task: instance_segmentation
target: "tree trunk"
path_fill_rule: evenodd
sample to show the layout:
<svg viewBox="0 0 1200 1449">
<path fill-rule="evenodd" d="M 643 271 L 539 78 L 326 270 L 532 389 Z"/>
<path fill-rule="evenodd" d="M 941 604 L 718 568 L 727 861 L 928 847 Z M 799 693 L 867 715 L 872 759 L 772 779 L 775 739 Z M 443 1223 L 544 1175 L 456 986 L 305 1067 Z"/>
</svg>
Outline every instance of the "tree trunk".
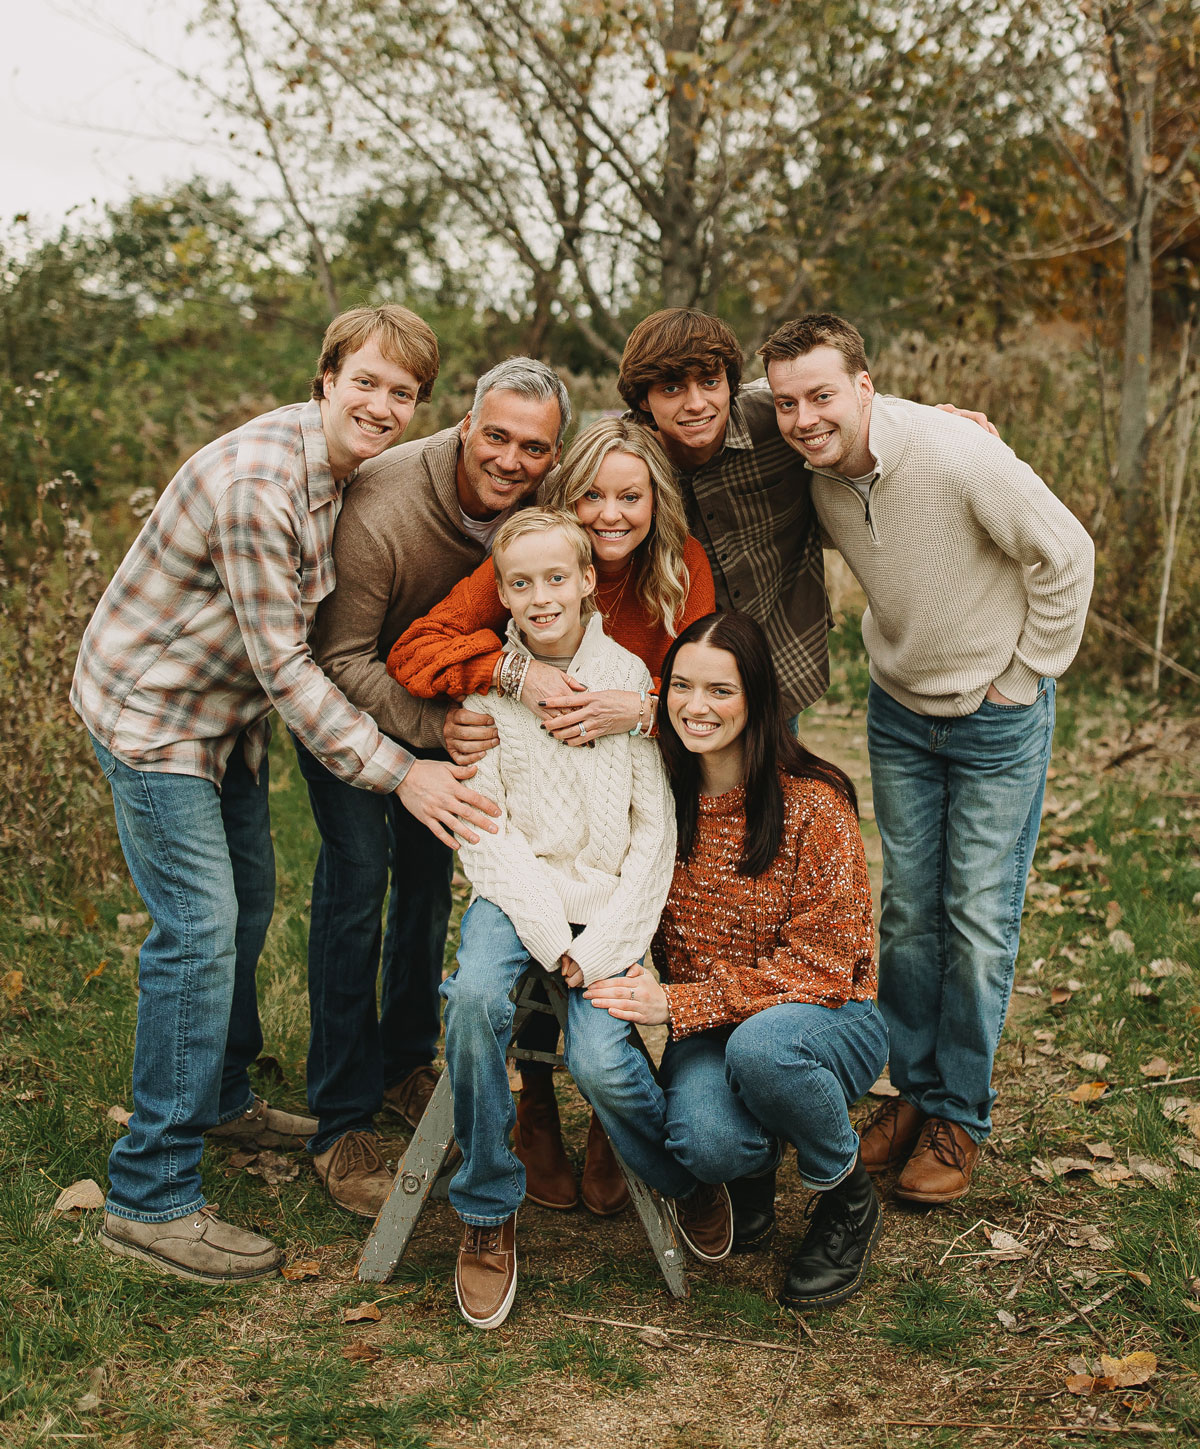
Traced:
<svg viewBox="0 0 1200 1449">
<path fill-rule="evenodd" d="M 702 109 L 697 69 L 671 65 L 672 55 L 694 54 L 700 39 L 700 19 L 696 0 L 676 0 L 662 38 L 667 60 L 667 137 L 661 206 L 657 217 L 662 255 L 662 298 L 664 307 L 692 307 L 703 284 L 704 259 L 696 203 L 696 169 Z"/>
</svg>

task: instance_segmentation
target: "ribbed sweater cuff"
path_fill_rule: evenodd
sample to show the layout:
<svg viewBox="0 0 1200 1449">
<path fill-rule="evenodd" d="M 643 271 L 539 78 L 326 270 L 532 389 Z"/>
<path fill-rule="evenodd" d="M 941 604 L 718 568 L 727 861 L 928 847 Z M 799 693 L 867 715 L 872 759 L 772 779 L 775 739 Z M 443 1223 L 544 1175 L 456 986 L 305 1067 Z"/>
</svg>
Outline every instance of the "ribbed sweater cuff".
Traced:
<svg viewBox="0 0 1200 1449">
<path fill-rule="evenodd" d="M 1015 657 L 1008 668 L 993 681 L 995 688 L 1002 694 L 1019 704 L 1028 705 L 1032 704 L 1037 696 L 1041 675 Z"/>
</svg>

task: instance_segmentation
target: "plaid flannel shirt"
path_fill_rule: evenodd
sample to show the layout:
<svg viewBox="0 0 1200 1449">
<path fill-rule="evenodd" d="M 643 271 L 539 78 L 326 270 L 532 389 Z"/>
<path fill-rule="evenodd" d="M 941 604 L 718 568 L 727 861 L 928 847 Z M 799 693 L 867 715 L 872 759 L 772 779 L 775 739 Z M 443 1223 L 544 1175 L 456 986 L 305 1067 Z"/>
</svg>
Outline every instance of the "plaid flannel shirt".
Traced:
<svg viewBox="0 0 1200 1449">
<path fill-rule="evenodd" d="M 824 564 L 819 529 L 810 496 L 810 474 L 805 464 L 780 436 L 769 386 L 763 380 L 741 387 L 732 401 L 724 444 L 717 454 L 695 472 L 680 476 L 691 532 L 701 541 L 712 565 L 718 609 L 745 611 L 763 626 L 789 713 L 797 712 L 823 696 L 829 682 L 827 636 L 831 620 L 824 582 Z"/>
<path fill-rule="evenodd" d="M 231 750 L 244 731 L 244 757 L 256 776 L 269 741 L 271 708 L 333 773 L 349 783 L 379 792 L 395 790 L 413 757 L 379 731 L 372 719 L 352 705 L 314 663 L 306 638 L 319 602 L 335 588 L 332 540 L 344 488 L 331 475 L 319 403 L 311 401 L 266 413 L 208 445 L 187 462 L 168 485 L 104 594 L 83 636 L 70 701 L 93 735 L 116 757 L 134 769 L 200 776 L 220 785 Z"/>
</svg>

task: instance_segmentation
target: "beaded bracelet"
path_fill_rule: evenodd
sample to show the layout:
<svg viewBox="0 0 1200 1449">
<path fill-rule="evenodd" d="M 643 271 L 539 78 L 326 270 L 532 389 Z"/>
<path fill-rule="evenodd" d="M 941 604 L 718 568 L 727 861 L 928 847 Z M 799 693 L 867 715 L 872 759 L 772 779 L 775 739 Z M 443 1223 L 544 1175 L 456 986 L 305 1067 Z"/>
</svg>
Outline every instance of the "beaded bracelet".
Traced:
<svg viewBox="0 0 1200 1449">
<path fill-rule="evenodd" d="M 639 691 L 639 704 L 638 719 L 634 726 L 629 732 L 630 735 L 636 737 L 643 734 L 648 734 L 648 727 L 644 727 L 642 718 L 642 714 L 645 707 L 647 696 L 647 689 L 643 686 Z"/>
</svg>

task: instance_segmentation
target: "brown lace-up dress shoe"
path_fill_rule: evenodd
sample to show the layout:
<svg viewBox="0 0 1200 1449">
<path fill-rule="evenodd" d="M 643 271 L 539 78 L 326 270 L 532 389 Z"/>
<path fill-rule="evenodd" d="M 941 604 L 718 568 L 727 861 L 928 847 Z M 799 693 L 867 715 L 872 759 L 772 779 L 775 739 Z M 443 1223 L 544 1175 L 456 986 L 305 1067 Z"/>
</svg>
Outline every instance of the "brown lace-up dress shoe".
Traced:
<svg viewBox="0 0 1200 1449">
<path fill-rule="evenodd" d="M 515 1295 L 517 1278 L 515 1243 L 516 1213 L 500 1224 L 488 1226 L 466 1224 L 458 1256 L 455 1275 L 456 1298 L 463 1316 L 475 1328 L 490 1329 L 502 1324 L 510 1312 Z"/>
<path fill-rule="evenodd" d="M 932 1116 L 926 1122 L 915 1147 L 896 1184 L 895 1195 L 903 1200 L 926 1205 L 938 1205 L 957 1200 L 966 1194 L 981 1148 L 960 1125 Z"/>
<path fill-rule="evenodd" d="M 681 1238 L 690 1251 L 702 1262 L 716 1262 L 725 1259 L 731 1251 L 733 1238 L 732 1208 L 728 1191 L 724 1185 L 701 1185 L 686 1198 L 667 1199 L 667 1205 Z"/>
<path fill-rule="evenodd" d="M 913 1148 L 927 1119 L 925 1113 L 900 1097 L 888 1099 L 870 1115 L 860 1130 L 860 1149 L 859 1160 L 869 1173 L 882 1173 L 899 1166 L 906 1160 Z"/>
<path fill-rule="evenodd" d="M 513 1152 L 526 1168 L 526 1198 L 541 1206 L 558 1210 L 572 1210 L 578 1202 L 578 1191 L 573 1170 L 566 1156 L 562 1140 L 560 1119 L 551 1072 L 537 1072 L 524 1077 L 518 1101 L 513 1144 Z"/>
<path fill-rule="evenodd" d="M 383 1095 L 383 1108 L 399 1117 L 411 1127 L 416 1128 L 438 1083 L 440 1073 L 433 1066 L 423 1065 L 414 1069 L 398 1083 L 386 1090 Z"/>
<path fill-rule="evenodd" d="M 580 1195 L 586 1209 L 593 1214 L 604 1217 L 618 1214 L 629 1204 L 630 1196 L 626 1180 L 619 1166 L 606 1133 L 597 1116 L 593 1111 L 587 1139 L 585 1161 L 580 1184 Z"/>
<path fill-rule="evenodd" d="M 377 1150 L 375 1134 L 363 1131 L 352 1131 L 343 1135 L 325 1152 L 313 1157 L 313 1167 L 332 1200 L 346 1211 L 372 1219 L 377 1216 L 392 1187 L 394 1175 L 388 1171 Z"/>
</svg>

